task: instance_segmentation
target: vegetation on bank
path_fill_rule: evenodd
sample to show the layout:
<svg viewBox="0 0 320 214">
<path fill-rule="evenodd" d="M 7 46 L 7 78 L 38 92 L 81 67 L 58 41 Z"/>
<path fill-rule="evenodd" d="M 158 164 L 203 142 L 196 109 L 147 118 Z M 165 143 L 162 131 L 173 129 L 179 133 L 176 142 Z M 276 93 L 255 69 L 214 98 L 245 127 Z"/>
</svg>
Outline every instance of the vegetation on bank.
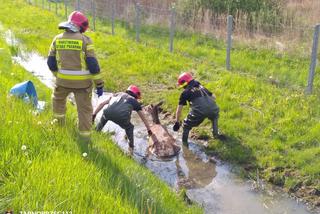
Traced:
<svg viewBox="0 0 320 214">
<path fill-rule="evenodd" d="M 228 142 L 210 140 L 209 147 L 223 159 L 242 164 L 254 169 L 258 167 L 266 178 L 275 183 L 295 191 L 294 187 L 299 183 L 311 189 L 320 189 L 320 153 L 319 98 L 316 93 L 308 97 L 302 92 L 306 81 L 309 60 L 303 57 L 283 55 L 271 50 L 236 47 L 232 54 L 233 68 L 231 72 L 223 70 L 225 53 L 224 47 L 221 42 L 197 35 L 189 37 L 182 33 L 178 33 L 175 42 L 175 54 L 170 53 L 156 41 L 156 34 L 147 34 L 147 28 L 141 35 L 152 45 L 138 44 L 129 38 L 133 38 L 133 30 L 121 28 L 121 24 L 117 25 L 118 29 L 116 36 L 111 36 L 109 27 L 103 22 L 98 22 L 98 31 L 87 33 L 93 38 L 108 90 L 124 90 L 129 84 L 134 83 L 142 87 L 145 102 L 156 102 L 163 98 L 166 102 L 165 109 L 173 113 L 180 91 L 175 88 L 176 78 L 180 71 L 193 68 L 196 77 L 217 95 L 217 101 L 221 109 L 220 122 L 220 127 L 223 132 L 228 135 Z M 56 17 L 53 13 L 28 5 L 21 0 L 16 2 L 4 1 L 0 6 L 0 19 L 5 26 L 13 30 L 17 37 L 32 50 L 38 51 L 45 56 L 53 36 L 59 32 L 56 25 L 64 18 Z M 202 135 L 208 135 L 210 127 L 208 123 L 195 130 Z M 157 38 L 160 42 L 165 43 L 167 38 Z M 319 78 L 316 78 L 315 88 L 319 87 Z M 11 16 L 15 17 L 14 21 Z"/>
<path fill-rule="evenodd" d="M 204 20 L 206 15 L 209 14 L 210 19 L 210 23 L 214 23 L 220 18 L 224 18 L 228 15 L 232 15 L 235 19 L 236 24 L 244 20 L 247 26 L 247 30 L 253 31 L 260 25 L 264 25 L 264 23 L 268 23 L 269 27 L 262 29 L 266 32 L 275 31 L 281 29 L 280 27 L 284 20 L 284 2 L 280 1 L 268 0 L 261 0 L 257 1 L 253 0 L 240 0 L 236 1 L 214 0 L 216 1 L 208 0 L 202 0 L 198 1 L 188 0 L 182 0 L 177 2 L 181 8 L 185 24 L 186 22 L 194 26 Z"/>
<path fill-rule="evenodd" d="M 67 126 L 63 127 L 58 126 L 54 120 L 52 120 L 50 91 L 33 76 L 11 61 L 10 49 L 1 38 L 0 41 L 0 107 L 2 111 L 0 118 L 0 211 L 11 209 L 15 212 L 24 211 L 72 211 L 72 213 L 185 213 L 202 213 L 198 207 L 186 205 L 166 184 L 158 179 L 149 171 L 124 154 L 112 141 L 109 135 L 94 133 L 93 138 L 93 148 L 87 157 L 82 157 L 81 146 L 77 138 L 76 117 L 76 110 L 70 104 L 67 119 Z M 45 111 L 39 114 L 29 105 L 18 99 L 8 95 L 10 88 L 16 84 L 26 80 L 32 80 L 36 87 L 40 99 L 47 102 Z"/>
</svg>

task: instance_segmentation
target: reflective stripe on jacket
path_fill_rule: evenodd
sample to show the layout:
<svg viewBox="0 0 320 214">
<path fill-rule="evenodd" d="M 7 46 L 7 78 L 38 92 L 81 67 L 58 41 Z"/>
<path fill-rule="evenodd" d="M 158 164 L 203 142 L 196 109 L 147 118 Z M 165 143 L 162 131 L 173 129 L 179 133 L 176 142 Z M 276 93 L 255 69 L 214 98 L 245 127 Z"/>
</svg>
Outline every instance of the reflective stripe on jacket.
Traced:
<svg viewBox="0 0 320 214">
<path fill-rule="evenodd" d="M 57 63 L 57 77 L 56 84 L 64 87 L 71 88 L 86 88 L 92 86 L 92 80 L 95 82 L 96 86 L 103 86 L 103 82 L 101 79 L 101 75 L 99 66 L 97 61 L 95 57 L 94 47 L 90 38 L 80 33 L 75 33 L 67 31 L 63 33 L 56 36 L 53 41 L 51 45 L 49 54 L 49 58 L 55 58 Z M 87 62 L 89 62 L 90 66 Z"/>
</svg>

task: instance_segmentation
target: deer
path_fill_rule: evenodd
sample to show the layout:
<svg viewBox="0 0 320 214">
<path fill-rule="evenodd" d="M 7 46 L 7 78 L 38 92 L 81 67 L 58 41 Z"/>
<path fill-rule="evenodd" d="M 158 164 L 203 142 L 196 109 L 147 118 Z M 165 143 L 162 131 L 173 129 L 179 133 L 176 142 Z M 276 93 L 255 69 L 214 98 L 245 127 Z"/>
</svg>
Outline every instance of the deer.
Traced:
<svg viewBox="0 0 320 214">
<path fill-rule="evenodd" d="M 145 107 L 144 110 L 151 115 L 152 121 L 151 126 L 150 128 L 153 134 L 153 136 L 148 139 L 148 152 L 153 154 L 157 156 L 159 158 L 167 158 L 172 157 L 178 154 L 181 148 L 176 144 L 176 140 L 175 139 L 168 131 L 166 127 L 167 126 L 162 125 L 159 118 L 159 110 L 160 106 L 164 103 L 162 101 L 155 105 L 152 105 L 152 104 Z"/>
</svg>

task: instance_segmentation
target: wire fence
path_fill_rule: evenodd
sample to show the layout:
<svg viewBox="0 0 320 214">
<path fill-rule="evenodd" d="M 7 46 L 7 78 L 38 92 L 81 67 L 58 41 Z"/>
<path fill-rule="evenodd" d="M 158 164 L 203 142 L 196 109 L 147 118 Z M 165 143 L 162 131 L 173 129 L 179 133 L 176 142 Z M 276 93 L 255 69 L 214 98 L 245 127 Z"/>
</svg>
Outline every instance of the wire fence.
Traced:
<svg viewBox="0 0 320 214">
<path fill-rule="evenodd" d="M 206 52 L 209 57 L 211 53 L 204 51 L 210 47 L 216 50 L 217 59 L 223 60 L 210 59 L 220 66 L 225 66 L 227 70 L 238 71 L 243 74 L 244 70 L 250 74 L 254 74 L 265 80 L 282 85 L 301 88 L 307 86 L 307 92 L 312 92 L 316 71 L 319 32 L 318 27 L 302 25 L 298 26 L 290 24 L 285 25 L 256 22 L 253 26 L 248 20 L 230 16 L 213 16 L 206 12 L 203 13 L 201 18 L 192 16 L 179 9 L 179 5 L 172 4 L 172 1 L 115 0 L 25 0 L 30 4 L 52 11 L 61 16 L 67 17 L 71 10 L 80 10 L 90 17 L 91 29 L 95 30 L 104 31 L 113 35 L 118 34 L 135 40 L 140 43 L 159 48 L 164 48 L 171 52 L 181 53 L 185 56 L 202 59 Z M 271 54 L 261 53 L 261 49 L 270 50 Z M 280 66 L 285 66 L 285 62 L 289 63 L 289 67 L 285 69 Z M 273 68 L 269 70 L 260 68 L 268 66 Z M 320 88 L 320 80 L 315 82 Z"/>
</svg>

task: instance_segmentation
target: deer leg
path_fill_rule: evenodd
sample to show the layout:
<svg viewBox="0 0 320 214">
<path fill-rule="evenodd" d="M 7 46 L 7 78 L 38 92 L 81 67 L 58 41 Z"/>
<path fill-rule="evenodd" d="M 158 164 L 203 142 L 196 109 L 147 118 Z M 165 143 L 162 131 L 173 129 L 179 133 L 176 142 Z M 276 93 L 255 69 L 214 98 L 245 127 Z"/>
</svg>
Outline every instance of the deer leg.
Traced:
<svg viewBox="0 0 320 214">
<path fill-rule="evenodd" d="M 154 106 L 152 106 L 151 114 L 152 118 L 154 124 L 160 124 L 159 116 L 158 111 L 158 107 L 160 106 L 156 105 Z"/>
</svg>

